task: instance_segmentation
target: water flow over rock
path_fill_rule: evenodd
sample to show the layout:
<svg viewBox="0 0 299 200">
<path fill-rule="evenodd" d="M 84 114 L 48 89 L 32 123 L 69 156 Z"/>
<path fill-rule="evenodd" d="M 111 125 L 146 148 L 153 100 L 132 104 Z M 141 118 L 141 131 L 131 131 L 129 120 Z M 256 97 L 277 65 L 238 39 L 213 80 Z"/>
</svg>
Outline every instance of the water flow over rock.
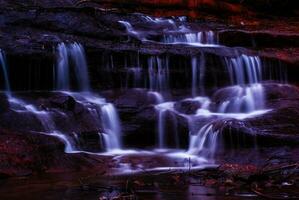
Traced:
<svg viewBox="0 0 299 200">
<path fill-rule="evenodd" d="M 119 21 L 119 23 L 123 25 L 126 29 L 128 35 L 144 42 L 156 42 L 166 44 L 186 44 L 194 46 L 218 46 L 218 39 L 217 35 L 214 31 L 210 30 L 202 30 L 196 31 L 192 30 L 184 24 L 185 20 L 183 17 L 175 19 L 156 18 L 148 16 L 143 16 L 145 20 L 144 23 L 148 26 L 143 26 L 140 28 L 133 26 L 130 22 L 126 21 Z M 151 35 L 152 30 L 155 30 L 155 34 Z"/>
<path fill-rule="evenodd" d="M 168 59 L 160 59 L 162 58 L 155 56 L 153 56 L 148 59 L 148 66 L 149 82 L 149 86 L 150 90 L 161 91 L 165 91 L 168 89 L 169 73 L 169 66 Z"/>
<path fill-rule="evenodd" d="M 202 55 L 199 57 L 192 57 L 191 61 L 192 73 L 192 96 L 194 97 L 198 95 L 199 94 L 203 95 L 204 93 L 204 86 L 205 68 L 205 59 L 204 54 L 200 54 Z M 198 90 L 199 88 L 199 92 Z"/>
<path fill-rule="evenodd" d="M 38 110 L 34 105 L 25 103 L 24 101 L 14 97 L 9 97 L 9 102 L 14 105 L 15 103 L 14 108 L 16 104 L 18 108 L 16 111 L 19 112 L 28 112 L 34 114 L 36 117 L 40 122 L 41 123 L 44 130 L 43 130 L 42 134 L 53 136 L 57 138 L 63 142 L 65 146 L 65 153 L 72 153 L 77 152 L 77 150 L 75 146 L 75 142 L 72 139 L 72 138 L 65 135 L 59 131 L 58 131 L 55 123 L 52 117 L 52 113 L 50 111 Z"/>
<path fill-rule="evenodd" d="M 248 56 L 243 54 L 239 56 L 232 58 L 225 58 L 227 68 L 229 72 L 229 75 L 232 85 L 236 85 L 226 90 L 228 98 L 221 98 L 224 100 L 217 111 L 227 113 L 229 112 L 240 113 L 244 112 L 247 113 L 255 111 L 260 109 L 264 109 L 264 92 L 262 84 L 261 86 L 262 76 L 262 68 L 260 58 L 257 56 Z"/>
<path fill-rule="evenodd" d="M 209 123 L 201 127 L 200 129 L 196 135 L 190 135 L 189 147 L 187 152 L 190 154 L 198 155 L 204 158 L 211 160 L 215 157 L 214 156 L 217 146 L 217 139 L 219 131 L 220 130 L 214 130 L 213 124 Z"/>
<path fill-rule="evenodd" d="M 104 139 L 106 150 L 111 151 L 109 150 L 121 149 L 121 140 L 120 136 L 121 132 L 121 127 L 117 112 L 113 105 L 105 101 L 105 99 L 99 97 L 91 93 L 89 83 L 87 63 L 85 57 L 84 49 L 81 44 L 76 43 L 68 44 L 60 43 L 57 48 L 58 53 L 57 62 L 57 83 L 58 89 L 67 90 L 71 88 L 70 73 L 70 66 L 73 66 L 73 70 L 75 74 L 78 87 L 80 93 L 65 92 L 72 96 L 75 100 L 79 102 L 89 109 L 89 111 L 94 118 L 97 123 L 99 127 L 103 126 L 105 133 L 102 133 Z M 68 77 L 65 80 L 64 77 Z M 92 107 L 96 105 L 96 108 Z M 102 123 L 99 121 L 102 120 Z"/>
<path fill-rule="evenodd" d="M 87 63 L 86 62 L 84 49 L 81 44 L 75 43 L 67 44 L 63 43 L 59 43 L 57 47 L 57 53 L 56 82 L 56 86 L 57 90 L 70 90 L 71 88 L 71 71 L 75 74 L 77 86 L 80 92 L 81 91 L 89 91 L 90 89 L 88 75 Z"/>
<path fill-rule="evenodd" d="M 5 89 L 6 94 L 9 96 L 10 96 L 11 91 L 9 82 L 8 71 L 7 73 L 8 69 L 5 58 L 5 56 L 4 52 L 0 49 L 0 65 L 3 73 L 3 77 Z"/>
</svg>

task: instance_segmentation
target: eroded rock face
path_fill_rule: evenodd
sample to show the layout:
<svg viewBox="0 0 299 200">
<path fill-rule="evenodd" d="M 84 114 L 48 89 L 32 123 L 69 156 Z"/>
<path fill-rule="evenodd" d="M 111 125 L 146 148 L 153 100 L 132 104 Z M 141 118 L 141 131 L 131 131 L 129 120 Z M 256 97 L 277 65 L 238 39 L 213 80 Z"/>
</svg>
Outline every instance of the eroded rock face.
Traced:
<svg viewBox="0 0 299 200">
<path fill-rule="evenodd" d="M 104 161 L 108 158 L 84 154 L 65 154 L 64 151 L 65 146 L 60 140 L 54 137 L 36 133 L 24 132 L 19 132 L 2 129 L 0 131 L 0 177 L 19 176 L 25 176 L 33 174 L 49 172 L 62 172 L 81 171 L 94 169 L 101 173 L 105 171 L 109 163 Z"/>
<path fill-rule="evenodd" d="M 58 131 L 71 138 L 75 146 L 80 150 L 86 150 L 96 152 L 104 151 L 103 142 L 100 137 L 99 133 L 103 133 L 101 114 L 101 110 L 99 106 L 90 104 L 89 108 L 82 103 L 76 100 L 70 95 L 58 92 L 42 92 L 40 93 L 25 93 L 17 94 L 20 98 L 17 103 L 11 103 L 9 104 L 6 97 L 1 98 L 4 100 L 3 106 L 6 100 L 9 106 L 0 114 L 0 124 L 1 128 L 23 132 L 39 132 L 47 134 L 51 133 L 54 131 Z M 84 144 L 85 142 L 92 145 Z M 93 112 L 97 112 L 95 116 Z"/>
<path fill-rule="evenodd" d="M 190 99 L 186 99 L 188 100 L 183 100 L 175 103 L 174 107 L 178 112 L 186 114 L 195 114 L 198 109 L 202 107 L 202 103 L 198 101 Z"/>
</svg>

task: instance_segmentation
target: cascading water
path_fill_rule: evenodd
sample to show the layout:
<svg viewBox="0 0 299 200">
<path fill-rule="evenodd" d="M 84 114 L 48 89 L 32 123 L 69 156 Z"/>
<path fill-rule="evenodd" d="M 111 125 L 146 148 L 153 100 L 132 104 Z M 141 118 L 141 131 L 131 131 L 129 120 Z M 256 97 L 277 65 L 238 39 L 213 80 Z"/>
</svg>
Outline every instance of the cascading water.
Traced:
<svg viewBox="0 0 299 200">
<path fill-rule="evenodd" d="M 144 16 L 144 18 L 149 25 L 154 27 L 162 33 L 161 40 L 152 40 L 148 32 L 143 30 L 139 30 L 133 27 L 129 22 L 125 21 L 117 21 L 125 27 L 128 34 L 129 35 L 138 39 L 144 42 L 156 42 L 166 44 L 187 44 L 195 46 L 218 46 L 218 39 L 217 35 L 214 31 L 210 30 L 206 31 L 206 30 L 195 32 L 191 30 L 187 27 L 181 23 L 183 18 L 178 18 L 178 22 L 172 19 L 155 18 L 148 16 Z"/>
<path fill-rule="evenodd" d="M 201 58 L 196 57 L 192 57 L 191 61 L 192 73 L 192 96 L 194 97 L 198 95 L 198 87 L 200 91 L 199 92 L 200 94 L 204 94 L 204 83 L 205 67 L 205 58 L 203 54 L 199 57 Z"/>
<path fill-rule="evenodd" d="M 104 130 L 103 136 L 105 145 L 107 151 L 118 150 L 122 149 L 121 148 L 121 124 L 118 115 L 117 111 L 114 106 L 110 103 L 106 103 L 106 101 L 102 98 L 100 98 L 94 95 L 88 94 L 83 96 L 84 100 L 83 99 L 83 104 L 88 104 L 92 103 L 93 104 L 99 108 L 101 112 L 100 115 L 96 112 L 97 113 L 93 116 L 97 119 L 101 118 L 102 122 L 102 126 Z"/>
<path fill-rule="evenodd" d="M 92 116 L 99 126 L 103 126 L 105 133 L 102 132 L 106 148 L 108 151 L 122 148 L 121 147 L 121 141 L 120 137 L 121 131 L 121 127 L 116 110 L 112 104 L 106 103 L 105 99 L 98 97 L 90 92 L 87 64 L 85 57 L 84 49 L 81 44 L 75 43 L 70 44 L 66 45 L 62 43 L 58 45 L 57 70 L 57 85 L 57 89 L 61 89 L 66 90 L 70 88 L 70 82 L 69 78 L 70 76 L 71 68 L 73 66 L 76 77 L 77 84 L 79 89 L 80 93 L 64 92 L 69 95 L 70 95 L 85 106 L 85 107 L 89 107 L 89 111 Z M 99 119 L 102 119 L 102 124 L 99 123 Z M 65 81 L 64 76 L 68 78 Z M 91 105 L 95 106 L 96 108 L 91 107 Z"/>
<path fill-rule="evenodd" d="M 73 142 L 71 138 L 65 135 L 58 130 L 57 129 L 54 120 L 52 119 L 52 115 L 51 111 L 38 110 L 34 105 L 25 103 L 23 100 L 16 98 L 11 96 L 10 98 L 9 96 L 9 101 L 12 106 L 13 107 L 17 107 L 16 112 L 26 112 L 31 113 L 38 119 L 41 124 L 43 128 L 43 132 L 41 134 L 49 135 L 57 138 L 63 142 L 65 146 L 65 153 L 72 153 L 77 152 L 77 150 L 74 144 L 74 140 Z"/>
<path fill-rule="evenodd" d="M 169 73 L 169 66 L 168 59 L 162 59 L 156 56 L 152 56 L 148 58 L 148 66 L 149 86 L 150 90 L 161 91 L 165 91 L 168 89 Z"/>
<path fill-rule="evenodd" d="M 186 117 L 190 122 L 189 146 L 185 153 L 188 157 L 194 155 L 203 158 L 207 161 L 213 160 L 218 145 L 221 132 L 214 124 L 218 120 L 230 118 L 241 119 L 263 113 L 263 112 L 254 113 L 265 108 L 262 82 L 262 68 L 260 58 L 256 56 L 248 56 L 243 54 L 224 59 L 229 74 L 232 86 L 228 88 L 226 97 L 216 104 L 211 98 L 199 96 L 205 93 L 204 81 L 206 70 L 206 62 L 204 53 L 191 57 L 190 61 L 186 62 L 191 68 L 192 74 L 185 74 L 191 81 L 191 92 L 193 98 L 188 99 L 191 103 L 187 105 L 193 109 L 193 102 L 198 110 L 192 114 L 180 113 L 175 107 L 175 102 L 166 102 L 161 94 L 167 93 L 166 100 L 171 96 L 169 91 L 170 85 L 176 80 L 170 79 L 170 73 L 169 58 L 162 56 L 147 56 L 147 62 L 140 62 L 138 52 L 137 61 L 128 57 L 124 65 L 127 73 L 126 82 L 132 77 L 132 87 L 143 87 L 149 89 L 148 96 L 152 101 L 148 101 L 155 106 L 158 118 L 157 127 L 157 145 L 159 149 L 166 149 L 172 147 L 179 148 L 180 141 L 177 130 L 180 122 L 177 117 Z M 60 42 L 57 47 L 56 88 L 71 96 L 81 106 L 87 109 L 97 127 L 95 127 L 108 152 L 119 150 L 123 147 L 120 121 L 115 107 L 104 99 L 90 92 L 87 64 L 83 47 L 78 43 L 65 44 Z M 157 27 L 165 27 L 162 31 L 158 30 L 160 35 L 155 38 L 158 42 L 166 44 L 188 44 L 196 46 L 216 46 L 218 42 L 216 33 L 212 31 L 205 31 L 191 30 L 182 24 L 183 18 L 178 21 L 168 19 L 145 17 L 146 22 Z M 75 146 L 70 133 L 60 133 L 53 119 L 55 110 L 42 111 L 30 104 L 18 103 L 23 110 L 34 114 L 45 129 L 45 134 L 57 137 L 65 143 L 65 152 L 69 153 L 78 152 Z M 132 26 L 129 22 L 118 21 L 126 27 L 128 33 L 144 42 L 151 41 L 146 33 L 138 30 L 137 25 Z M 109 63 L 106 70 L 118 70 L 119 63 L 118 56 L 108 55 Z M 0 62 L 5 78 L 6 91 L 10 91 L 6 66 L 3 54 L 0 50 Z M 78 93 L 70 92 L 72 88 L 77 88 Z M 10 102 L 16 103 L 18 100 L 10 98 Z M 200 117 L 200 125 L 196 124 Z"/>
<path fill-rule="evenodd" d="M 105 144 L 108 151 L 114 150 L 121 149 L 120 137 L 121 129 L 120 125 L 119 118 L 116 111 L 115 110 L 114 106 L 111 104 L 107 104 L 103 106 L 102 107 L 102 115 L 103 125 L 105 132 L 111 137 L 105 137 Z"/>
<path fill-rule="evenodd" d="M 263 86 L 260 84 L 262 80 L 262 70 L 260 58 L 256 56 L 248 56 L 243 54 L 235 58 L 230 58 L 225 60 L 226 65 L 228 69 L 230 78 L 232 84 L 237 86 L 232 87 L 230 92 L 232 93 L 231 98 L 223 102 L 220 106 L 218 110 L 220 112 L 246 112 L 246 113 L 255 111 L 260 109 L 264 109 L 264 95 Z"/>
<path fill-rule="evenodd" d="M 262 70 L 260 58 L 257 56 L 249 56 L 242 54 L 242 55 L 232 58 L 227 58 L 225 59 L 226 65 L 228 69 L 230 78 L 232 84 L 244 85 L 245 84 L 251 84 L 260 83 L 262 79 Z"/>
<path fill-rule="evenodd" d="M 68 50 L 65 44 L 64 43 L 60 43 L 59 45 L 58 43 L 57 50 L 58 53 L 57 58 L 57 73 L 56 88 L 59 90 L 69 90 L 70 88 L 70 80 L 69 73 L 70 75 L 69 68 L 69 62 Z"/>
<path fill-rule="evenodd" d="M 86 62 L 84 49 L 81 44 L 76 43 L 70 44 L 69 51 L 71 58 L 72 62 L 73 60 L 75 73 L 77 80 L 78 86 L 80 91 L 88 91 L 90 90 L 88 74 L 87 64 Z"/>
<path fill-rule="evenodd" d="M 4 52 L 0 49 L 0 63 L 3 74 L 4 83 L 5 87 L 5 91 L 8 96 L 10 96 L 11 91 L 9 81 L 7 69 L 7 65 L 6 63 L 5 56 Z"/>
<path fill-rule="evenodd" d="M 129 35 L 137 38 L 143 39 L 141 35 L 138 31 L 135 31 L 131 24 L 129 22 L 123 21 L 118 21 L 119 23 L 125 26 L 127 31 Z"/>
<path fill-rule="evenodd" d="M 189 147 L 187 152 L 188 154 L 192 154 L 199 155 L 207 159 L 213 159 L 216 150 L 217 142 L 217 138 L 219 131 L 220 130 L 213 130 L 214 126 L 210 123 L 209 123 L 201 127 L 200 129 L 197 134 L 198 135 L 190 135 Z"/>
<path fill-rule="evenodd" d="M 158 129 L 157 127 L 158 133 L 158 145 L 159 149 L 164 149 L 168 147 L 167 142 L 167 140 L 166 136 L 170 131 L 173 139 L 174 145 L 177 149 L 179 146 L 179 140 L 177 130 L 177 121 L 173 111 L 174 103 L 172 102 L 165 102 L 167 103 L 162 103 L 155 106 L 156 110 L 157 110 L 158 120 Z M 171 124 L 173 128 L 173 130 L 170 130 L 165 126 L 168 125 Z M 170 119 L 170 121 L 165 121 L 168 119 Z"/>
<path fill-rule="evenodd" d="M 198 46 L 213 45 L 217 45 L 218 43 L 216 34 L 212 31 L 203 31 L 199 32 L 193 33 L 186 32 L 188 33 L 169 34 L 164 34 L 163 39 L 159 42 L 163 43 L 168 44 L 177 44 L 184 43 Z"/>
<path fill-rule="evenodd" d="M 67 45 L 64 43 L 60 43 L 57 47 L 57 57 L 56 78 L 57 76 L 56 84 L 56 88 L 59 90 L 69 90 L 71 85 L 70 75 L 71 71 L 71 65 L 73 66 L 73 70 L 75 74 L 79 90 L 82 91 L 89 91 L 90 89 L 88 75 L 87 64 L 86 62 L 84 50 L 81 44 L 76 43 L 72 43 Z"/>
<path fill-rule="evenodd" d="M 223 119 L 227 117 L 238 118 L 242 118 L 247 116 L 251 116 L 250 113 L 254 113 L 264 109 L 264 97 L 263 86 L 260 84 L 262 80 L 262 71 L 260 58 L 256 56 L 248 56 L 242 53 L 241 55 L 225 59 L 225 64 L 229 72 L 229 77 L 233 86 L 226 91 L 230 94 L 219 105 L 216 113 L 210 111 L 209 104 L 202 106 L 198 111 L 196 115 L 205 118 L 212 116 Z M 187 44 L 195 46 L 218 46 L 217 34 L 212 31 L 198 31 L 200 32 L 191 31 L 185 26 L 170 19 L 153 18 L 148 16 L 144 19 L 152 26 L 163 27 L 162 34 L 162 39 L 154 42 L 160 42 L 166 44 Z M 208 158 L 212 158 L 217 144 L 217 136 L 219 131 L 210 122 L 202 125 L 198 132 L 195 136 L 191 135 L 188 153 L 195 154 Z M 153 91 L 167 91 L 169 80 L 169 68 L 168 64 L 161 64 L 164 59 L 156 57 L 149 57 L 148 63 L 149 88 Z M 193 97 L 204 94 L 205 62 L 205 57 L 202 53 L 201 57 L 194 55 L 191 59 L 191 69 L 192 73 L 191 86 L 191 92 Z M 158 144 L 159 148 L 166 148 L 167 146 L 165 139 L 166 135 L 166 117 L 174 111 L 171 103 L 167 102 L 156 106 L 158 118 L 157 133 L 158 131 Z M 129 22 L 123 23 L 126 27 L 129 34 L 144 42 L 153 41 L 148 38 L 144 30 L 138 30 L 138 26 L 132 26 Z M 210 147 L 210 151 L 203 147 Z"/>
</svg>

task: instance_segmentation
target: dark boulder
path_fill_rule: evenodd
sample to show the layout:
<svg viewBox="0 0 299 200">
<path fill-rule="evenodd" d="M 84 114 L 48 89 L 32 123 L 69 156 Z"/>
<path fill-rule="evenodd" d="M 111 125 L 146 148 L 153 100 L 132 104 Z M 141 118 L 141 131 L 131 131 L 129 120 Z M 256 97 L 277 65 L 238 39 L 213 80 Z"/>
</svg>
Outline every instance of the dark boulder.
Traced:
<svg viewBox="0 0 299 200">
<path fill-rule="evenodd" d="M 44 172 L 64 172 L 88 170 L 97 168 L 101 171 L 105 169 L 103 162 L 103 158 L 99 156 L 86 155 L 82 154 L 65 154 L 64 151 L 65 145 L 59 139 L 52 136 L 48 136 L 43 134 L 35 134 L 27 132 L 19 132 L 0 129 L 0 172 L 1 176 L 22 176 Z"/>
<path fill-rule="evenodd" d="M 189 115 L 191 114 L 195 114 L 198 109 L 201 108 L 202 104 L 200 101 L 198 101 L 191 99 L 186 99 L 175 103 L 174 106 L 175 110 L 181 113 L 183 113 Z"/>
</svg>

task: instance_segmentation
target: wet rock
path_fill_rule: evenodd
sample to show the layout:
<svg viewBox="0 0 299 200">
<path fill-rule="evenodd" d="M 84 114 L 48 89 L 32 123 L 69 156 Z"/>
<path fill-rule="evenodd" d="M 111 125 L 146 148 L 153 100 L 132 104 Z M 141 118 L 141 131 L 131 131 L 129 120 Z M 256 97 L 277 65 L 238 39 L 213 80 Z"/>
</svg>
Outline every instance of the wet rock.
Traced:
<svg viewBox="0 0 299 200">
<path fill-rule="evenodd" d="M 33 113 L 23 112 L 19 112 L 12 110 L 8 110 L 7 112 L 0 114 L 0 124 L 1 128 L 11 129 L 14 130 L 33 131 L 41 132 L 44 131 L 44 128 L 40 121 L 39 121 Z"/>
<path fill-rule="evenodd" d="M 105 151 L 103 138 L 102 137 L 99 132 L 81 132 L 77 134 L 75 133 L 74 132 L 75 143 L 76 141 L 76 146 L 81 150 L 91 152 L 101 152 Z"/>
<path fill-rule="evenodd" d="M 114 100 L 114 105 L 119 108 L 123 110 L 124 109 L 128 109 L 128 112 L 131 108 L 132 109 L 136 110 L 141 109 L 149 105 L 157 103 L 156 102 L 156 100 L 152 98 L 152 97 L 148 91 L 143 89 L 130 89 L 132 90 L 127 90 Z"/>
<path fill-rule="evenodd" d="M 283 100 L 292 99 L 298 99 L 299 97 L 299 91 L 298 87 L 292 85 L 284 84 L 280 84 L 270 83 L 268 84 L 264 84 L 265 97 L 267 101 Z"/>
<path fill-rule="evenodd" d="M 0 96 L 0 113 L 3 113 L 8 111 L 10 107 L 6 94 L 1 93 Z"/>
<path fill-rule="evenodd" d="M 202 104 L 201 102 L 195 100 L 189 99 L 191 100 L 186 99 L 188 100 L 183 100 L 175 103 L 174 107 L 178 112 L 183 113 L 188 115 L 191 114 L 195 114 L 198 109 L 201 108 Z"/>
<path fill-rule="evenodd" d="M 96 167 L 103 167 L 101 158 L 92 158 L 88 156 L 80 154 L 65 154 L 64 151 L 65 146 L 60 140 L 54 137 L 40 134 L 34 134 L 26 132 L 19 132 L 2 129 L 0 129 L 0 173 L 3 176 L 23 176 L 26 174 L 34 174 L 44 172 L 68 172 L 76 170 L 89 170 Z"/>
<path fill-rule="evenodd" d="M 74 110 L 76 106 L 76 102 L 74 98 L 68 95 L 60 94 L 54 96 L 49 99 L 50 103 L 55 107 L 58 107 L 62 109 L 72 111 Z"/>
</svg>

